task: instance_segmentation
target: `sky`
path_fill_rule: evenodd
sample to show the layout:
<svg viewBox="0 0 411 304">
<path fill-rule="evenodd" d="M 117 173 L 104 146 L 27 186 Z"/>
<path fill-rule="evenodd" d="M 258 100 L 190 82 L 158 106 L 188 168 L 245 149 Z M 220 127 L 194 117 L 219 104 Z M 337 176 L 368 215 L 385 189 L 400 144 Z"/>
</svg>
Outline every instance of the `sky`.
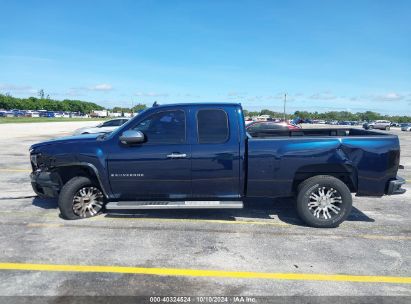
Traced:
<svg viewBox="0 0 411 304">
<path fill-rule="evenodd" d="M 51 1 L 0 0 L 0 92 L 19 97 L 35 96 L 41 88 L 53 99 L 76 99 L 95 102 L 106 107 L 120 106 L 127 107 L 139 103 L 151 104 L 155 101 L 161 104 L 180 102 L 240 102 L 244 108 L 251 110 L 269 109 L 282 112 L 284 95 L 287 94 L 287 112 L 292 113 L 297 110 L 318 111 L 348 110 L 353 112 L 370 110 L 386 114 L 411 114 L 411 1 L 405 0 L 268 0 L 233 1 L 219 0 L 196 1 L 158 0 L 81 1 L 73 0 Z"/>
</svg>

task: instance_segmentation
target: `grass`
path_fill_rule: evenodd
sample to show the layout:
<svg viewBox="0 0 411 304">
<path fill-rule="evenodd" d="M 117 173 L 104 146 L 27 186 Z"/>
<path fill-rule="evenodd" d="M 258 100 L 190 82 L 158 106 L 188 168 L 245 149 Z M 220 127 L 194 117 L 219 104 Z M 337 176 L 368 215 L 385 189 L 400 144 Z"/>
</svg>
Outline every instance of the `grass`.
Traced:
<svg viewBox="0 0 411 304">
<path fill-rule="evenodd" d="M 107 119 L 101 118 L 59 118 L 33 117 L 35 118 L 29 117 L 0 117 L 0 124 L 17 123 L 27 123 L 48 122 L 62 122 L 83 121 L 96 121 L 96 122 L 105 120 Z"/>
</svg>

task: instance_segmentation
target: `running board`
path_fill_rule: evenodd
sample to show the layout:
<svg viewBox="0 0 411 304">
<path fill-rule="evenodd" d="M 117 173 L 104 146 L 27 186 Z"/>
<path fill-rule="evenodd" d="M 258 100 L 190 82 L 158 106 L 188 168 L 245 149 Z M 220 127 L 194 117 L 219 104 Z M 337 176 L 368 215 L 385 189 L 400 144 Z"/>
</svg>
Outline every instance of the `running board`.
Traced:
<svg viewBox="0 0 411 304">
<path fill-rule="evenodd" d="M 120 202 L 110 202 L 106 204 L 105 208 L 108 210 L 115 210 L 138 209 L 239 209 L 243 208 L 243 201 L 122 201 Z"/>
</svg>

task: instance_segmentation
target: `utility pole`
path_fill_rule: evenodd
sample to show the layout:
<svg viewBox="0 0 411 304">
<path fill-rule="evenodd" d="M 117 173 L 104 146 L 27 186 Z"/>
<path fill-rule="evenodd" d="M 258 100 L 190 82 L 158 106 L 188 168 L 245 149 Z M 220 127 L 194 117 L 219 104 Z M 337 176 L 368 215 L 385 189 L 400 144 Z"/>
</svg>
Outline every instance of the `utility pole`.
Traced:
<svg viewBox="0 0 411 304">
<path fill-rule="evenodd" d="M 287 95 L 285 92 L 284 96 L 284 100 L 283 111 L 284 123 L 286 120 L 286 101 Z"/>
</svg>

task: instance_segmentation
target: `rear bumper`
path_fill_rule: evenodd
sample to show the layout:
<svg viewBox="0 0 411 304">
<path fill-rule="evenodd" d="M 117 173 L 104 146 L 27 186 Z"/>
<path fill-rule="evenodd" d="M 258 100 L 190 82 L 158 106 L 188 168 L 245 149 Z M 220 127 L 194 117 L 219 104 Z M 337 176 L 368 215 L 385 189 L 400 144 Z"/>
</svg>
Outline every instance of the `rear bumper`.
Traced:
<svg viewBox="0 0 411 304">
<path fill-rule="evenodd" d="M 38 196 L 43 197 L 47 197 L 51 198 L 58 197 L 60 188 L 60 184 L 59 177 L 55 173 L 49 172 L 35 171 L 30 174 L 31 183 L 33 190 Z"/>
<path fill-rule="evenodd" d="M 397 176 L 395 180 L 392 180 L 388 182 L 387 193 L 385 194 L 389 195 L 393 195 L 402 194 L 406 192 L 406 189 L 401 188 L 402 185 L 406 183 L 405 179 L 402 178 Z"/>
</svg>

